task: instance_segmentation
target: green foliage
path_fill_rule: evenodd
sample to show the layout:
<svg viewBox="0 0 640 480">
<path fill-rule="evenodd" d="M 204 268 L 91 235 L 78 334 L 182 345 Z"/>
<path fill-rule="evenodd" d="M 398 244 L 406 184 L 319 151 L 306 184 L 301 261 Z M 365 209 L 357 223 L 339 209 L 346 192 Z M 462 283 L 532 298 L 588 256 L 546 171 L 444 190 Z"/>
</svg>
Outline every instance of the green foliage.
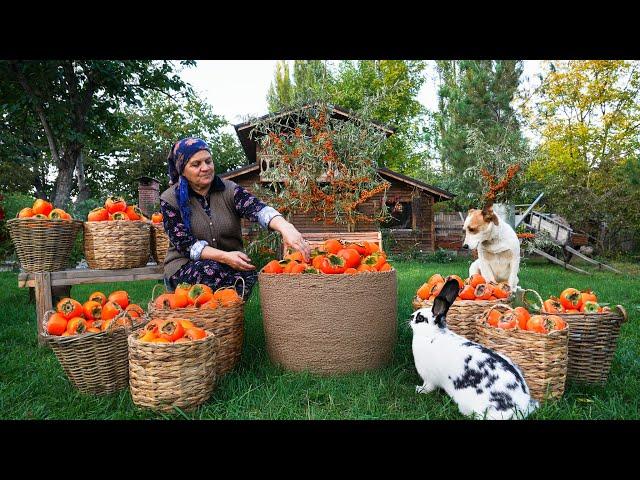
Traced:
<svg viewBox="0 0 640 480">
<path fill-rule="evenodd" d="M 15 249 L 9 235 L 7 224 L 7 220 L 15 218 L 21 209 L 27 207 L 31 207 L 35 199 L 33 196 L 17 193 L 1 193 L 0 207 L 4 212 L 4 219 L 0 219 L 0 260 L 8 258 L 15 254 Z"/>
</svg>

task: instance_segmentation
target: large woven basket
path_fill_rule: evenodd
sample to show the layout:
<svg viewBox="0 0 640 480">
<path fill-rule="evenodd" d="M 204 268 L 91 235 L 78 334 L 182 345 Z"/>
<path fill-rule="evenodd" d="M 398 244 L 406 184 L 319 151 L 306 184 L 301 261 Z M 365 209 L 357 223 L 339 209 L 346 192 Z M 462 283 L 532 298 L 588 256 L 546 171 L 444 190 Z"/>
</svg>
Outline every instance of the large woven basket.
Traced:
<svg viewBox="0 0 640 480">
<path fill-rule="evenodd" d="M 567 377 L 572 381 L 595 384 L 603 384 L 607 382 L 612 362 L 616 349 L 621 326 L 629 318 L 623 306 L 618 305 L 608 313 L 587 313 L 571 314 L 561 313 L 555 314 L 562 318 L 570 325 L 568 346 L 569 350 L 568 368 Z M 524 302 L 531 308 L 541 311 L 542 299 L 536 290 L 527 289 L 523 298 Z M 531 305 L 526 298 L 527 291 L 533 293 L 539 301 L 539 305 Z"/>
<path fill-rule="evenodd" d="M 140 220 L 133 221 L 127 220 L 116 220 L 112 221 L 100 221 L 84 222 L 84 254 L 90 269 L 122 269 L 143 267 L 148 263 L 150 252 L 150 225 Z"/>
<path fill-rule="evenodd" d="M 214 309 L 202 309 L 192 306 L 173 310 L 159 309 L 154 305 L 157 287 L 163 287 L 159 283 L 153 288 L 151 301 L 148 305 L 148 313 L 151 318 L 165 319 L 175 317 L 187 319 L 193 322 L 196 326 L 210 331 L 218 338 L 219 344 L 216 356 L 216 366 L 218 376 L 222 376 L 233 369 L 241 357 L 244 335 L 244 308 L 245 304 L 244 297 L 244 280 L 243 283 L 242 301 L 233 305 Z"/>
<path fill-rule="evenodd" d="M 160 411 L 170 411 L 177 407 L 184 410 L 191 410 L 208 401 L 216 385 L 217 377 L 215 364 L 217 344 L 217 339 L 212 332 L 207 331 L 207 336 L 203 339 L 179 343 L 159 343 L 143 342 L 138 339 L 138 334 L 132 333 L 128 338 L 129 368 L 129 380 L 131 396 L 136 405 Z"/>
<path fill-rule="evenodd" d="M 7 223 L 11 239 L 15 246 L 19 261 L 23 269 L 27 272 L 37 272 L 63 270 L 69 266 L 70 255 L 78 233 L 82 228 L 83 222 L 76 220 L 51 220 L 27 218 L 9 219 Z"/>
<path fill-rule="evenodd" d="M 154 259 L 158 265 L 163 263 L 168 251 L 170 241 L 168 236 L 164 230 L 162 224 L 151 224 L 151 252 Z"/>
<path fill-rule="evenodd" d="M 477 337 L 477 320 L 478 316 L 493 306 L 501 303 L 505 304 L 509 304 L 513 297 L 507 299 L 499 300 L 458 300 L 453 303 L 449 309 L 446 317 L 447 327 L 455 333 L 464 337 L 474 342 Z M 412 304 L 414 311 L 423 308 L 431 308 L 433 305 L 433 301 L 423 300 L 416 296 L 413 300 Z"/>
<path fill-rule="evenodd" d="M 356 275 L 339 275 L 311 274 L 289 275 L 259 274 L 260 298 L 267 350 L 272 362 L 292 371 L 307 371 L 320 374 L 334 374 L 365 371 L 383 367 L 391 360 L 397 337 L 397 278 L 395 269 L 387 272 L 366 272 Z"/>
<path fill-rule="evenodd" d="M 555 330 L 545 334 L 524 330 L 517 329 L 506 330 L 490 326 L 486 321 L 486 317 L 491 310 L 496 309 L 503 312 L 512 308 L 504 303 L 493 306 L 477 317 L 477 337 L 476 342 L 490 349 L 507 357 L 515 363 L 520 369 L 530 390 L 531 396 L 538 401 L 542 401 L 560 398 L 564 392 L 567 374 L 569 326 L 562 330 Z"/>
<path fill-rule="evenodd" d="M 46 326 L 49 316 L 55 312 L 49 311 L 44 315 L 43 322 L 42 337 L 48 342 L 71 383 L 81 392 L 87 394 L 102 395 L 114 393 L 128 386 L 128 378 L 129 374 L 127 337 L 130 332 L 137 330 L 145 324 L 148 318 L 144 317 L 142 321 L 132 327 L 113 328 L 99 333 L 87 333 L 65 337 L 47 334 Z"/>
</svg>

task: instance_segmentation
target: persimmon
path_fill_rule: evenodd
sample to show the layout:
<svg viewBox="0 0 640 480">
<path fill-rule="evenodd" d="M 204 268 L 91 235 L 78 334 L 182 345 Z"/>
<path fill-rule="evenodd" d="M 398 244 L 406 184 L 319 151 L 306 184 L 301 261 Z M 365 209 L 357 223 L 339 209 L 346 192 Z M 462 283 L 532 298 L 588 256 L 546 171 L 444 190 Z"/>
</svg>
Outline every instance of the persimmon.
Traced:
<svg viewBox="0 0 640 480">
<path fill-rule="evenodd" d="M 198 328 L 199 327 L 195 327 L 185 330 L 184 334 L 184 338 L 188 338 L 190 340 L 198 340 L 206 337 L 207 335 L 204 329 Z"/>
<path fill-rule="evenodd" d="M 102 305 L 98 302 L 90 300 L 83 304 L 83 309 L 84 315 L 87 320 L 97 320 L 101 319 Z"/>
<path fill-rule="evenodd" d="M 493 294 L 487 299 L 490 301 L 494 301 L 499 299 L 494 295 Z"/>
<path fill-rule="evenodd" d="M 172 342 L 179 338 L 183 336 L 184 330 L 180 322 L 174 319 L 167 319 L 162 322 L 158 327 L 158 331 L 161 338 L 164 338 Z"/>
<path fill-rule="evenodd" d="M 241 298 L 238 294 L 234 288 L 224 288 L 216 291 L 213 295 L 213 299 L 219 301 L 222 306 L 230 306 L 241 301 Z"/>
<path fill-rule="evenodd" d="M 337 239 L 333 238 L 325 241 L 323 245 L 323 250 L 330 254 L 337 254 L 340 250 L 344 248 L 344 245 Z"/>
<path fill-rule="evenodd" d="M 345 247 L 345 248 L 349 249 L 350 248 L 356 250 L 360 256 L 368 256 L 371 252 L 370 253 L 363 243 L 347 243 Z"/>
<path fill-rule="evenodd" d="M 440 292 L 444 286 L 445 283 L 443 282 L 437 282 L 431 286 L 430 295 L 433 296 L 438 296 Z"/>
<path fill-rule="evenodd" d="M 48 217 L 46 215 L 42 214 L 36 214 L 30 218 L 39 219 L 48 219 Z"/>
<path fill-rule="evenodd" d="M 581 297 L 583 305 L 586 301 L 591 301 L 597 303 L 597 297 L 593 291 L 589 290 L 584 290 L 582 291 L 581 292 Z"/>
<path fill-rule="evenodd" d="M 127 205 L 125 201 L 122 197 L 111 196 L 106 199 L 105 203 L 105 207 L 110 215 L 119 212 L 125 212 Z"/>
<path fill-rule="evenodd" d="M 311 266 L 306 266 L 304 270 L 301 272 L 304 274 L 319 274 L 320 272 L 321 271 L 316 268 Z"/>
<path fill-rule="evenodd" d="M 356 269 L 358 273 L 367 272 L 373 272 L 376 270 L 371 266 L 367 265 L 363 263 L 361 263 Z"/>
<path fill-rule="evenodd" d="M 62 299 L 57 303 L 56 310 L 64 316 L 68 320 L 74 317 L 78 317 L 83 315 L 83 309 L 81 304 L 77 301 L 71 298 L 66 297 Z"/>
<path fill-rule="evenodd" d="M 517 320 L 514 314 L 511 315 L 507 314 L 505 315 L 504 315 L 498 320 L 497 324 L 497 328 L 508 330 L 514 329 L 516 328 Z"/>
<path fill-rule="evenodd" d="M 493 287 L 489 284 L 485 283 L 481 283 L 476 285 L 474 293 L 476 300 L 488 300 L 492 296 L 493 292 Z"/>
<path fill-rule="evenodd" d="M 87 328 L 86 332 L 91 333 L 100 333 L 101 331 L 101 329 L 93 326 Z"/>
<path fill-rule="evenodd" d="M 120 291 L 115 291 L 111 293 L 108 297 L 108 301 L 112 301 L 118 304 L 122 309 L 126 309 L 130 302 L 129 296 L 127 292 L 123 290 L 118 290 Z"/>
<path fill-rule="evenodd" d="M 176 308 L 175 294 L 164 293 L 158 296 L 154 302 L 154 306 L 158 309 L 172 309 Z"/>
<path fill-rule="evenodd" d="M 385 262 L 380 268 L 378 271 L 383 272 L 387 271 L 391 271 L 392 269 L 391 265 L 387 262 Z"/>
<path fill-rule="evenodd" d="M 142 328 L 147 331 L 152 331 L 156 333 L 158 332 L 158 328 L 162 321 L 162 319 L 152 319 Z"/>
<path fill-rule="evenodd" d="M 344 274 L 350 275 L 357 274 L 358 272 L 355 268 L 351 267 L 345 269 Z"/>
<path fill-rule="evenodd" d="M 499 299 L 508 298 L 511 293 L 511 289 L 509 285 L 505 283 L 499 283 L 493 286 L 494 289 L 493 294 L 494 295 Z"/>
<path fill-rule="evenodd" d="M 361 262 L 361 257 L 357 250 L 350 248 L 344 248 L 338 251 L 337 255 L 345 259 L 345 268 L 356 268 Z"/>
<path fill-rule="evenodd" d="M 65 218 L 67 214 L 64 210 L 57 208 L 55 208 L 49 213 L 48 218 L 53 220 L 60 219 L 65 219 Z"/>
<path fill-rule="evenodd" d="M 88 221 L 105 221 L 109 220 L 109 212 L 103 207 L 99 207 L 92 210 L 88 213 L 88 218 L 87 216 Z"/>
<path fill-rule="evenodd" d="M 212 299 L 205 303 L 199 308 L 204 309 L 210 309 L 214 310 L 221 306 L 219 301 L 216 299 Z"/>
<path fill-rule="evenodd" d="M 126 213 L 118 211 L 112 214 L 109 214 L 109 220 L 118 221 L 129 221 L 130 219 Z"/>
<path fill-rule="evenodd" d="M 65 333 L 68 321 L 61 313 L 53 313 L 49 318 L 47 322 L 47 333 L 51 335 L 61 335 L 64 331 Z"/>
<path fill-rule="evenodd" d="M 306 263 L 303 254 L 299 251 L 295 251 L 292 253 L 287 254 L 284 258 L 287 259 L 291 260 L 295 260 L 301 263 Z"/>
<path fill-rule="evenodd" d="M 192 341 L 188 338 L 186 338 L 183 336 L 174 341 L 173 343 L 184 343 Z"/>
<path fill-rule="evenodd" d="M 96 291 L 91 294 L 88 299 L 90 301 L 95 301 L 99 303 L 100 303 L 102 307 L 107 302 L 107 298 L 105 294 L 99 291 Z"/>
<path fill-rule="evenodd" d="M 144 315 L 144 311 L 139 305 L 135 304 L 130 304 L 126 307 L 125 312 L 126 312 L 133 318 L 139 318 L 143 316 Z"/>
<path fill-rule="evenodd" d="M 563 306 L 567 310 L 572 309 L 579 310 L 582 303 L 582 296 L 581 292 L 574 288 L 566 288 L 561 294 L 559 299 Z"/>
<path fill-rule="evenodd" d="M 524 330 L 527 329 L 527 323 L 531 316 L 529 312 L 523 307 L 516 307 L 513 311 L 513 313 L 516 317 L 519 328 Z"/>
<path fill-rule="evenodd" d="M 417 291 L 417 295 L 420 299 L 425 300 L 430 296 L 430 292 L 428 283 L 425 282 L 419 287 Z"/>
<path fill-rule="evenodd" d="M 597 313 L 600 307 L 600 306 L 597 302 L 589 300 L 588 300 L 581 305 L 580 312 L 587 313 Z"/>
<path fill-rule="evenodd" d="M 67 324 L 66 331 L 73 335 L 76 334 L 84 333 L 87 327 L 85 319 L 81 317 L 77 316 L 70 319 Z"/>
<path fill-rule="evenodd" d="M 303 272 L 306 267 L 306 265 L 295 260 L 289 260 L 283 270 L 283 273 L 288 274 L 298 274 Z"/>
<path fill-rule="evenodd" d="M 381 266 L 386 262 L 386 256 L 382 253 L 377 252 L 362 259 L 362 263 L 372 266 L 377 272 Z"/>
<path fill-rule="evenodd" d="M 545 318 L 541 315 L 533 315 L 527 322 L 526 326 L 526 330 L 527 330 L 539 333 L 548 333 L 548 332 L 545 326 Z"/>
<path fill-rule="evenodd" d="M 120 327 L 132 327 L 133 325 L 133 318 L 126 312 L 123 313 L 112 320 L 115 322 L 115 326 Z"/>
<path fill-rule="evenodd" d="M 207 285 L 203 284 L 194 284 L 190 289 L 188 293 L 188 298 L 189 303 L 196 306 L 200 306 L 210 300 L 213 296 L 213 292 L 211 288 Z"/>
<path fill-rule="evenodd" d="M 463 282 L 462 278 L 457 275 L 450 275 L 444 279 L 445 284 L 448 280 L 453 279 L 455 279 L 458 283 L 459 284 L 459 288 L 462 289 L 464 285 L 464 280 Z"/>
<path fill-rule="evenodd" d="M 189 329 L 189 328 L 193 328 L 197 326 L 187 319 L 177 319 L 181 324 L 185 330 L 185 331 Z"/>
<path fill-rule="evenodd" d="M 102 320 L 110 320 L 114 318 L 123 311 L 122 307 L 119 304 L 112 301 L 108 301 L 102 308 L 101 315 Z"/>
<path fill-rule="evenodd" d="M 165 338 L 161 337 L 156 337 L 149 341 L 152 343 L 171 343 L 171 341 Z"/>
<path fill-rule="evenodd" d="M 43 199 L 36 199 L 32 207 L 32 210 L 35 215 L 41 214 L 47 217 L 53 209 L 53 205 L 49 202 Z"/>
<path fill-rule="evenodd" d="M 263 273 L 272 274 L 279 274 L 283 272 L 283 269 L 278 260 L 272 260 L 265 265 L 262 270 Z"/>
<path fill-rule="evenodd" d="M 96 327 L 95 322 L 102 322 L 99 320 L 90 320 L 85 318 L 86 323 L 86 327 L 87 329 Z"/>
<path fill-rule="evenodd" d="M 173 292 L 176 294 L 180 294 L 185 293 L 183 294 L 188 295 L 188 291 L 191 289 L 192 285 L 188 283 L 184 282 L 177 284 L 175 291 Z"/>
<path fill-rule="evenodd" d="M 162 213 L 156 212 L 154 212 L 151 217 L 152 224 L 153 223 L 162 223 L 163 221 L 163 217 Z"/>
<path fill-rule="evenodd" d="M 366 250 L 366 255 L 370 255 L 380 250 L 378 244 L 374 242 L 372 242 L 364 241 L 363 244 Z"/>
<path fill-rule="evenodd" d="M 320 270 L 321 265 L 323 260 L 326 258 L 326 254 L 320 254 L 313 257 L 312 262 L 312 266 L 317 269 Z"/>
<path fill-rule="evenodd" d="M 33 208 L 27 207 L 20 210 L 17 216 L 17 218 L 29 218 L 34 216 Z"/>
<path fill-rule="evenodd" d="M 498 323 L 502 316 L 501 312 L 495 309 L 494 309 L 489 312 L 489 313 L 486 320 L 488 324 L 494 327 L 497 327 Z"/>
<path fill-rule="evenodd" d="M 479 285 L 481 284 L 485 284 L 487 283 L 484 277 L 480 274 L 475 273 L 477 274 L 472 274 L 468 279 L 468 284 L 475 288 Z"/>
<path fill-rule="evenodd" d="M 328 254 L 326 258 L 324 258 L 321 264 L 320 269 L 323 273 L 328 274 L 341 274 L 345 272 L 346 267 L 344 258 L 334 254 Z"/>
<path fill-rule="evenodd" d="M 125 210 L 125 212 L 131 221 L 132 220 L 139 220 L 143 217 L 143 213 L 137 205 L 129 205 Z"/>
<path fill-rule="evenodd" d="M 543 311 L 546 313 L 562 313 L 564 309 L 563 305 L 558 298 L 552 296 L 548 299 L 543 302 Z"/>
<path fill-rule="evenodd" d="M 475 288 L 470 285 L 465 285 L 460 292 L 459 295 L 462 300 L 475 300 L 476 296 L 475 295 Z"/>
<path fill-rule="evenodd" d="M 545 328 L 546 327 L 548 331 L 557 330 L 563 330 L 566 326 L 566 322 L 559 316 L 555 315 L 551 315 L 546 318 Z"/>
</svg>

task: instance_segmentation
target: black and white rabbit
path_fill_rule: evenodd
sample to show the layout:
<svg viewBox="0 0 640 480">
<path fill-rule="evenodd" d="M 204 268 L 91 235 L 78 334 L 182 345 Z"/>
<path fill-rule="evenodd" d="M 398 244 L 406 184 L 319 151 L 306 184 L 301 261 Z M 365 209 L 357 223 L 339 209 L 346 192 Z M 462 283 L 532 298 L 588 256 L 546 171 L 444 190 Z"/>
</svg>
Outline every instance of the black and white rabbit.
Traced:
<svg viewBox="0 0 640 480">
<path fill-rule="evenodd" d="M 531 398 L 529 389 L 519 368 L 508 358 L 452 332 L 446 326 L 446 314 L 459 292 L 459 286 L 456 280 L 452 279 L 445 284 L 440 293 L 434 300 L 432 309 L 424 308 L 414 311 L 410 323 L 413 333 L 412 347 L 415 365 L 417 371 L 424 383 L 416 387 L 416 393 L 428 393 L 437 388 L 442 388 L 455 401 L 462 415 L 491 419 L 524 418 L 538 408 L 538 403 Z"/>
</svg>

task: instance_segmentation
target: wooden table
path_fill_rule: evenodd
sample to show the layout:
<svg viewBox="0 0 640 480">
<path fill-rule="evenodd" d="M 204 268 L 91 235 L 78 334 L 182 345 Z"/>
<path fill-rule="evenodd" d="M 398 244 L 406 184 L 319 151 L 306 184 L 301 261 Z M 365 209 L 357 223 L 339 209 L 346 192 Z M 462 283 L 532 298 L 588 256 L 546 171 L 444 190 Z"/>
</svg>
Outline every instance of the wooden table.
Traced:
<svg viewBox="0 0 640 480">
<path fill-rule="evenodd" d="M 54 308 L 52 294 L 52 287 L 111 282 L 124 282 L 142 280 L 163 280 L 163 265 L 148 265 L 140 268 L 113 270 L 79 269 L 71 269 L 52 272 L 24 273 L 18 274 L 18 288 L 34 288 L 35 292 L 38 338 L 38 344 L 43 345 L 44 343 L 40 334 L 42 330 L 42 322 L 45 312 Z"/>
</svg>

